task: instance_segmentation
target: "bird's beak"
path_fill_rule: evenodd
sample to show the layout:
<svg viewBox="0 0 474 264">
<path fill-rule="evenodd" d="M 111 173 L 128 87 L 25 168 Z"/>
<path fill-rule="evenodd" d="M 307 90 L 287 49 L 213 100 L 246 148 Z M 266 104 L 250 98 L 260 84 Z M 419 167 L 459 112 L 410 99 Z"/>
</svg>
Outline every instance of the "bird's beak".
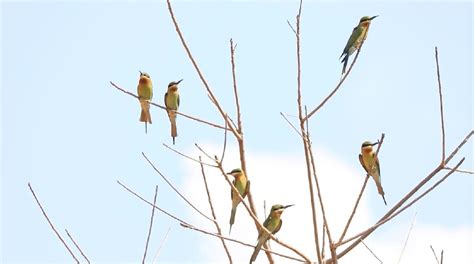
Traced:
<svg viewBox="0 0 474 264">
<path fill-rule="evenodd" d="M 380 143 L 378 141 L 374 143 L 373 142 L 372 146 L 378 145 Z"/>
<path fill-rule="evenodd" d="M 284 209 L 294 206 L 294 204 L 289 205 L 283 206 Z"/>
<path fill-rule="evenodd" d="M 143 72 L 139 71 L 140 75 L 143 75 Z"/>
<path fill-rule="evenodd" d="M 377 15 L 370 18 L 370 20 L 372 20 L 376 18 L 377 17 L 379 16 Z"/>
<path fill-rule="evenodd" d="M 176 84 L 178 84 L 182 81 L 184 80 L 182 79 L 176 82 Z"/>
<path fill-rule="evenodd" d="M 228 175 L 232 175 L 232 173 L 230 172 L 225 173 Z"/>
</svg>

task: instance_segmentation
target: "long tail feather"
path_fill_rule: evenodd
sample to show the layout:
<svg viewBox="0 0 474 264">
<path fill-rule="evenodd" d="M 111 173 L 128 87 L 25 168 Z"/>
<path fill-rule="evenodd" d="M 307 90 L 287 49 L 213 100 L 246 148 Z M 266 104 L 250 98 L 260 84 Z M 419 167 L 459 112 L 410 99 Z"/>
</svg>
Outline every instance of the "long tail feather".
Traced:
<svg viewBox="0 0 474 264">
<path fill-rule="evenodd" d="M 341 75 L 345 75 L 343 74 L 345 73 L 348 62 L 349 56 L 350 55 L 346 54 L 342 61 L 343 63 L 343 67 Z"/>
<path fill-rule="evenodd" d="M 174 111 L 170 111 L 169 114 L 169 116 L 171 124 L 171 136 L 173 139 L 173 146 L 175 143 L 175 138 L 179 135 L 177 134 L 176 117 L 176 113 Z"/>
<path fill-rule="evenodd" d="M 255 261 L 260 250 L 262 246 L 265 241 L 265 240 L 261 238 L 260 240 L 259 238 L 258 244 L 255 246 L 254 251 L 252 255 L 249 263 L 251 263 Z"/>
<path fill-rule="evenodd" d="M 237 207 L 233 207 L 231 211 L 230 222 L 229 220 L 230 225 L 229 234 L 230 236 L 232 225 L 234 224 L 235 220 L 236 211 Z"/>
</svg>

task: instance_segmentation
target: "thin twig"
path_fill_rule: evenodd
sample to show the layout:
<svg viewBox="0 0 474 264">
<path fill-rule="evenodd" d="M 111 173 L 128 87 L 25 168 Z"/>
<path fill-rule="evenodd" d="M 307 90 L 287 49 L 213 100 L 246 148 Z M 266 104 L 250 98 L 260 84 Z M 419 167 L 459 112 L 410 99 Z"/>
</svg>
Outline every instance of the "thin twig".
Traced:
<svg viewBox="0 0 474 264">
<path fill-rule="evenodd" d="M 438 264 L 440 264 L 440 262 L 437 256 L 433 247 L 432 246 L 431 244 L 430 247 L 436 260 Z"/>
<path fill-rule="evenodd" d="M 443 264 L 444 250 L 442 250 L 441 253 L 441 257 L 440 264 Z"/>
<path fill-rule="evenodd" d="M 220 161 L 221 163 L 223 162 L 226 150 L 227 140 L 227 129 L 224 132 L 224 140 L 222 153 Z M 227 122 L 225 122 L 226 128 L 227 128 Z M 215 168 L 215 165 L 214 166 Z"/>
<path fill-rule="evenodd" d="M 254 245 L 250 244 L 234 239 L 210 232 L 190 225 L 184 224 L 182 222 L 181 226 L 185 228 L 189 229 L 208 235 L 212 236 L 229 241 L 245 246 L 249 247 L 254 248 Z M 302 262 L 308 262 L 309 260 L 306 261 L 301 259 L 296 258 L 286 255 L 267 249 L 263 248 L 264 251 L 278 256 L 297 261 Z"/>
<path fill-rule="evenodd" d="M 68 246 L 64 240 L 54 226 L 50 220 L 48 216 L 43 208 L 34 191 L 30 183 L 28 183 L 29 188 L 38 205 L 46 219 L 52 229 L 57 236 L 68 251 L 72 257 L 76 262 L 76 263 L 80 263 L 79 261 Z"/>
<path fill-rule="evenodd" d="M 168 146 L 167 144 L 163 143 L 163 146 L 176 153 L 188 159 L 198 163 L 201 163 L 198 159 L 192 158 L 192 157 L 181 152 L 177 150 L 172 147 Z M 215 165 L 211 164 L 203 162 L 202 161 L 202 164 L 210 167 L 218 167 Z"/>
<path fill-rule="evenodd" d="M 205 172 L 204 169 L 204 167 L 201 162 L 201 170 L 204 182 L 209 204 L 216 229 L 218 234 L 221 235 L 222 235 L 221 229 L 216 217 L 213 205 L 211 196 L 210 194 L 208 185 Z M 229 261 L 229 263 L 233 263 L 231 255 L 223 238 L 221 238 L 221 241 L 223 245 L 225 251 Z M 201 156 L 200 155 L 199 160 L 201 160 Z"/>
<path fill-rule="evenodd" d="M 284 119 L 294 130 L 299 136 L 305 140 L 304 138 L 298 130 L 289 120 L 281 111 L 280 114 Z"/>
<path fill-rule="evenodd" d="M 474 171 L 469 170 L 465 170 L 459 169 L 454 171 L 456 171 L 456 172 L 468 174 L 474 174 Z M 443 169 L 447 170 L 451 170 L 453 168 L 447 167 L 443 168 Z"/>
<path fill-rule="evenodd" d="M 471 130 L 463 140 L 452 152 L 446 159 L 445 164 L 448 164 L 450 160 L 454 157 L 463 146 L 469 141 L 470 137 L 474 135 L 474 130 Z"/>
<path fill-rule="evenodd" d="M 437 71 L 437 76 L 438 86 L 440 105 L 440 114 L 441 122 L 442 142 L 442 154 L 441 163 L 444 167 L 445 163 L 445 135 L 444 116 L 443 104 L 442 89 L 440 75 L 439 61 L 438 58 L 438 50 L 436 46 L 435 48 L 435 55 Z"/>
<path fill-rule="evenodd" d="M 199 151 L 200 149 L 201 153 L 202 153 L 208 158 L 215 161 L 217 160 L 211 156 L 206 152 L 196 143 L 194 144 L 198 149 Z M 218 168 L 218 165 L 215 166 Z"/>
<path fill-rule="evenodd" d="M 192 116 L 181 112 L 175 111 L 176 114 L 195 121 L 215 127 L 221 129 L 225 129 L 225 127 L 199 118 L 195 117 Z M 110 84 L 116 88 L 124 93 L 129 95 L 138 99 L 138 96 L 131 92 L 127 91 L 111 81 L 110 80 Z M 150 102 L 150 104 L 161 109 L 166 110 L 166 107 L 155 103 L 154 102 Z"/>
<path fill-rule="evenodd" d="M 172 184 L 156 167 L 149 159 L 146 155 L 146 154 L 142 152 L 142 155 L 150 165 L 165 181 L 184 201 L 196 211 L 200 214 L 207 219 L 212 222 L 214 222 L 214 220 L 209 217 L 205 214 L 203 213 L 195 206 Z"/>
<path fill-rule="evenodd" d="M 86 261 L 90 264 L 90 261 L 76 242 L 70 234 L 66 228 L 65 231 L 70 240 L 72 241 L 75 246 L 81 254 Z"/>
<path fill-rule="evenodd" d="M 404 252 L 406 247 L 412 230 L 416 219 L 417 212 L 416 211 L 414 216 L 408 232 L 405 242 L 400 254 L 398 261 L 398 263 L 400 263 Z"/>
<path fill-rule="evenodd" d="M 368 236 L 375 230 L 382 225 L 391 220 L 402 212 L 404 211 L 426 195 L 434 189 L 452 174 L 456 170 L 453 170 L 457 168 L 464 162 L 465 158 L 462 158 L 457 164 L 454 169 L 449 172 L 432 186 L 405 206 L 396 212 L 392 211 L 395 207 L 393 208 L 380 219 L 375 225 L 364 231 L 340 243 L 339 246 L 349 242 L 355 239 L 360 237 L 360 238 L 364 239 Z M 360 242 L 357 240 L 352 244 L 343 250 L 340 254 L 339 258 L 346 254 L 356 246 Z M 404 200 L 405 198 L 401 199 Z"/>
<path fill-rule="evenodd" d="M 232 76 L 234 92 L 234 96 L 235 100 L 237 115 L 237 120 L 238 130 L 239 134 L 242 134 L 242 128 L 241 115 L 239 99 L 238 93 L 236 76 L 235 67 L 235 58 L 234 60 L 235 49 L 236 45 L 234 46 L 232 38 L 231 37 L 230 42 L 231 60 L 232 72 Z"/>
<path fill-rule="evenodd" d="M 383 263 L 381 259 L 380 261 L 380 257 L 379 259 L 376 254 L 368 247 L 362 239 L 360 239 L 360 243 L 361 241 L 362 243 L 369 251 L 381 264 Z"/>
<path fill-rule="evenodd" d="M 348 220 L 341 236 L 339 240 L 338 241 L 338 245 L 343 240 L 346 233 L 353 218 L 358 207 L 358 205 L 364 192 L 366 186 L 369 178 L 370 177 L 369 174 L 366 174 L 363 185 L 357 199 L 351 214 Z M 379 142 L 376 152 L 376 156 L 377 156 L 382 145 L 384 140 L 385 135 L 383 132 L 380 139 L 378 142 Z"/>
<path fill-rule="evenodd" d="M 171 229 L 171 228 L 170 226 L 167 230 L 167 231 L 163 239 L 160 244 L 154 257 L 152 263 L 155 263 L 155 261 L 158 257 L 160 254 L 162 248 L 167 239 L 168 236 Z"/>
<path fill-rule="evenodd" d="M 220 105 L 203 75 L 188 46 L 181 31 L 177 21 L 174 15 L 170 0 L 167 0 L 168 10 L 174 25 L 177 33 L 184 48 L 189 58 L 201 80 L 206 89 L 207 93 L 211 100 L 211 101 L 216 107 L 224 120 L 226 120 L 226 113 Z M 240 138 L 240 134 L 239 134 L 234 126 L 230 125 L 229 128 L 232 132 L 236 138 Z"/>
<path fill-rule="evenodd" d="M 142 264 L 146 263 L 145 262 L 147 251 L 151 234 L 153 223 L 154 214 L 155 210 L 156 202 L 158 191 L 158 185 L 156 185 L 155 189 L 155 193 L 153 203 L 152 211 L 151 215 L 149 228 L 147 237 L 146 242 L 145 249 L 142 261 Z"/>
<path fill-rule="evenodd" d="M 327 97 L 325 97 L 321 103 L 313 110 L 309 113 L 309 115 L 302 121 L 307 121 L 307 119 L 311 118 L 317 111 L 321 109 L 330 98 L 337 92 L 344 82 L 355 64 L 360 53 L 363 45 L 365 41 L 365 35 L 367 34 L 367 30 L 364 34 L 364 37 L 358 50 L 349 68 L 342 77 L 336 86 Z"/>
</svg>

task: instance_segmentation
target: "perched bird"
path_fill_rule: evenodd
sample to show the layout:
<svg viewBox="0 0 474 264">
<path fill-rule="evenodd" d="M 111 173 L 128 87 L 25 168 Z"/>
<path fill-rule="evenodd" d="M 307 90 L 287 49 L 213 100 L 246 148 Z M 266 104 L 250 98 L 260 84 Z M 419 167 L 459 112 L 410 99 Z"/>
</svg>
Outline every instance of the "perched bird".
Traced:
<svg viewBox="0 0 474 264">
<path fill-rule="evenodd" d="M 178 91 L 178 86 L 177 86 L 183 79 L 180 80 L 174 83 L 174 81 L 169 83 L 167 90 L 164 97 L 165 106 L 166 106 L 171 125 L 171 136 L 173 139 L 173 144 L 175 144 L 175 137 L 177 137 L 176 116 L 176 111 L 178 110 L 180 102 L 180 97 Z"/>
<path fill-rule="evenodd" d="M 285 206 L 278 204 L 275 205 L 273 205 L 269 214 L 269 215 L 264 222 L 263 225 L 267 230 L 273 234 L 276 234 L 280 229 L 282 225 L 281 215 L 284 210 L 289 207 L 294 205 L 289 205 Z M 251 263 L 256 260 L 258 254 L 262 246 L 270 237 L 264 230 L 260 230 L 258 238 L 258 242 L 254 249 L 254 251 L 251 257 L 250 262 Z"/>
<path fill-rule="evenodd" d="M 344 74 L 348 62 L 349 56 L 353 54 L 357 49 L 359 49 L 363 41 L 365 41 L 370 24 L 372 20 L 379 16 L 368 17 L 370 16 L 365 16 L 360 19 L 359 25 L 354 28 L 350 37 L 339 59 L 344 58 L 340 61 L 344 63 L 342 71 L 342 74 Z"/>
<path fill-rule="evenodd" d="M 384 197 L 384 192 L 381 184 L 380 167 L 378 158 L 375 151 L 374 152 L 373 146 L 377 145 L 379 142 L 373 143 L 369 141 L 362 142 L 361 150 L 361 154 L 359 154 L 359 160 L 362 166 L 365 170 L 374 180 L 376 184 L 378 192 L 382 197 L 384 201 L 385 205 L 387 205 L 386 201 Z"/>
<path fill-rule="evenodd" d="M 248 181 L 246 176 L 244 172 L 239 168 L 237 168 L 226 174 L 231 175 L 235 178 L 232 183 L 234 186 L 238 191 L 242 197 L 243 198 L 245 198 L 248 193 L 250 185 L 250 181 Z M 232 206 L 230 219 L 229 224 L 230 222 L 229 234 L 230 234 L 233 223 L 234 224 L 235 220 L 235 216 L 237 207 L 241 201 L 238 195 L 234 189 L 232 187 L 231 192 L 231 194 Z"/>
<path fill-rule="evenodd" d="M 149 74 L 140 71 L 140 75 L 139 82 L 137 87 L 137 91 L 140 104 L 141 108 L 141 112 L 140 116 L 139 121 L 145 123 L 145 132 L 147 132 L 147 123 L 153 124 L 152 123 L 150 111 L 150 102 L 153 96 L 153 87 L 151 79 L 149 75 Z"/>
</svg>

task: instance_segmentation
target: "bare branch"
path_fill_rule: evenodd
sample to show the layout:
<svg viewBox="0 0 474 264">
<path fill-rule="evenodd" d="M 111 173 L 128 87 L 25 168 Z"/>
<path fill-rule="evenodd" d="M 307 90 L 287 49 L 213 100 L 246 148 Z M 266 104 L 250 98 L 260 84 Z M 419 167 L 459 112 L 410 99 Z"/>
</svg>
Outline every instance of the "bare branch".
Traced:
<svg viewBox="0 0 474 264">
<path fill-rule="evenodd" d="M 360 243 L 361 241 L 362 243 L 369 251 L 381 264 L 384 263 L 379 259 L 381 258 L 378 258 L 376 254 L 368 247 L 362 239 L 360 239 Z"/>
<path fill-rule="evenodd" d="M 154 257 L 152 263 L 155 263 L 155 261 L 158 257 L 160 253 L 162 248 L 166 241 L 168 236 L 171 229 L 171 227 L 169 227 L 163 239 L 160 244 Z"/>
<path fill-rule="evenodd" d="M 155 189 L 155 193 L 153 202 L 152 213 L 151 215 L 149 228 L 147 237 L 146 242 L 144 254 L 142 261 L 142 264 L 146 263 L 145 262 L 147 251 L 151 234 L 153 223 L 154 214 L 156 203 L 157 196 L 158 192 L 158 185 L 156 185 Z"/>
<path fill-rule="evenodd" d="M 435 53 L 437 72 L 437 76 L 438 86 L 440 105 L 440 114 L 441 122 L 442 142 L 442 154 L 441 163 L 444 167 L 445 163 L 445 134 L 444 117 L 443 102 L 442 93 L 442 89 L 440 77 L 440 73 L 438 55 L 438 51 L 436 46 L 435 49 Z"/>
<path fill-rule="evenodd" d="M 167 144 L 163 143 L 163 147 L 164 146 L 170 150 L 186 158 L 195 162 L 200 163 L 207 166 L 216 168 L 218 166 L 214 165 L 200 161 L 197 159 L 191 157 L 191 156 L 184 154 L 181 152 L 177 150 L 172 147 L 168 146 Z"/>
<path fill-rule="evenodd" d="M 212 236 L 229 241 L 240 244 L 241 245 L 249 247 L 254 248 L 254 245 L 250 244 L 234 239 L 230 238 L 201 229 L 198 228 L 193 226 L 184 224 L 182 222 L 181 226 L 204 234 Z M 299 259 L 289 256 L 267 249 L 264 248 L 263 250 L 266 252 L 282 257 L 293 260 L 301 262 L 310 262 L 300 259 Z"/>
<path fill-rule="evenodd" d="M 305 140 L 306 140 L 301 134 L 300 130 L 299 132 L 298 130 L 289 120 L 281 111 L 280 114 L 284 119 L 294 130 L 299 136 Z"/>
<path fill-rule="evenodd" d="M 209 189 L 207 181 L 206 176 L 204 169 L 204 167 L 201 162 L 201 169 L 206 191 L 208 198 L 208 200 L 210 207 L 215 226 L 216 226 L 217 232 L 220 235 L 222 235 L 221 229 L 217 221 L 217 220 L 214 209 L 211 196 L 210 195 Z M 223 245 L 225 251 L 229 261 L 229 263 L 233 263 L 231 255 L 223 238 L 221 238 L 221 241 Z M 199 157 L 200 161 L 201 161 L 201 157 Z"/>
<path fill-rule="evenodd" d="M 227 141 L 227 129 L 226 129 L 224 132 L 224 140 L 222 153 L 220 161 L 222 163 L 224 159 L 226 149 Z M 225 123 L 226 127 L 227 128 L 227 123 L 227 122 Z"/>
<path fill-rule="evenodd" d="M 75 246 L 87 262 L 88 263 L 90 264 L 90 261 L 79 246 L 70 234 L 66 228 L 65 231 L 70 240 L 72 241 Z"/>
<path fill-rule="evenodd" d="M 181 112 L 175 111 L 177 115 L 180 115 L 186 118 L 211 126 L 221 129 L 225 129 L 226 128 L 222 126 L 211 122 L 207 121 L 201 119 Z M 110 84 L 116 88 L 124 93 L 129 95 L 138 99 L 138 96 L 120 87 L 116 84 L 111 81 L 110 80 Z M 150 102 L 150 104 L 161 109 L 166 111 L 166 107 L 164 106 L 162 106 L 153 102 Z"/>
<path fill-rule="evenodd" d="M 238 133 L 242 135 L 242 128 L 241 115 L 239 99 L 238 93 L 236 76 L 235 69 L 235 61 L 234 57 L 236 44 L 234 47 L 233 41 L 234 40 L 230 39 L 231 63 L 232 69 L 232 74 L 234 93 L 235 101 L 236 105 L 237 115 Z"/>
<path fill-rule="evenodd" d="M 370 177 L 369 174 L 366 174 L 363 185 L 357 199 L 351 214 L 348 220 L 341 236 L 339 240 L 338 241 L 338 245 L 343 240 L 346 233 L 353 218 L 358 207 L 358 205 L 362 196 L 369 178 Z M 376 156 L 377 156 L 382 145 L 384 140 L 385 135 L 383 132 L 380 139 L 378 142 L 379 142 L 376 152 Z"/>
<path fill-rule="evenodd" d="M 398 263 L 400 263 L 404 252 L 406 247 L 412 230 L 416 219 L 417 212 L 416 211 L 414 216 L 408 232 L 407 237 L 405 241 L 404 245 L 401 251 L 398 261 Z"/>
<path fill-rule="evenodd" d="M 205 214 L 203 213 L 195 206 L 172 184 L 156 167 L 149 159 L 146 155 L 146 154 L 142 152 L 142 155 L 150 165 L 165 181 L 183 200 L 197 212 L 207 219 L 212 222 L 214 222 L 214 220 L 209 217 Z"/>
<path fill-rule="evenodd" d="M 454 157 L 461 148 L 469 141 L 470 137 L 474 135 L 474 130 L 471 130 L 468 134 L 463 140 L 453 151 L 446 159 L 445 164 L 448 164 L 450 160 Z"/>
<path fill-rule="evenodd" d="M 28 186 L 31 192 L 43 214 L 49 224 L 51 228 L 57 236 L 68 251 L 72 257 L 76 262 L 76 263 L 80 263 L 79 261 L 68 246 L 64 240 L 54 226 L 50 220 L 48 216 L 43 208 L 34 191 L 30 183 L 28 183 Z"/>
<path fill-rule="evenodd" d="M 468 174 L 474 174 L 474 171 L 470 170 L 466 170 L 459 169 L 455 170 L 456 172 Z M 442 169 L 448 170 L 452 170 L 453 169 L 449 167 L 446 167 Z"/>
<path fill-rule="evenodd" d="M 432 251 L 437 263 L 440 264 L 440 262 L 437 256 L 433 247 L 432 246 L 431 244 L 430 247 Z"/>
</svg>

